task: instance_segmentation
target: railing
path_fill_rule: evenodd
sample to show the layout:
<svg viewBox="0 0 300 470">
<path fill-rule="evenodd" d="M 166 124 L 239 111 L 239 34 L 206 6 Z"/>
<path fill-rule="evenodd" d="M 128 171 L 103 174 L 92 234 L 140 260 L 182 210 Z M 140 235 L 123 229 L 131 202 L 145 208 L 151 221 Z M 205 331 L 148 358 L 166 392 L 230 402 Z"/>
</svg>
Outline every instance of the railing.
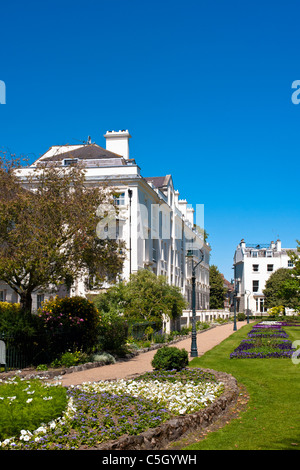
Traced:
<svg viewBox="0 0 300 470">
<path fill-rule="evenodd" d="M 4 342 L 5 346 L 6 365 L 0 364 L 0 368 L 4 366 L 8 370 L 18 369 L 22 369 L 30 366 L 34 364 L 42 363 L 47 362 L 48 357 L 46 352 L 35 346 L 39 343 L 40 345 L 42 342 L 41 338 L 33 337 L 29 340 L 25 342 L 18 340 L 15 336 L 0 332 L 0 340 Z"/>
</svg>

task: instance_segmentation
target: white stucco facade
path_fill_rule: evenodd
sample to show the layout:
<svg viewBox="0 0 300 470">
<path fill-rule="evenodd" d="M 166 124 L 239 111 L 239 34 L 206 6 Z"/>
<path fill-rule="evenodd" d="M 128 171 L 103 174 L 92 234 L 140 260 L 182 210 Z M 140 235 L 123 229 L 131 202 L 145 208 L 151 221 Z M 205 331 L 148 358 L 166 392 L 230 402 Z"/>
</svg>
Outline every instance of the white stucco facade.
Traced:
<svg viewBox="0 0 300 470">
<path fill-rule="evenodd" d="M 209 309 L 209 270 L 210 246 L 204 242 L 203 235 L 195 229 L 195 209 L 191 208 L 185 199 L 179 199 L 179 192 L 175 189 L 171 175 L 143 177 L 139 165 L 129 156 L 129 141 L 131 137 L 128 130 L 115 132 L 111 131 L 105 133 L 106 149 L 91 143 L 72 146 L 53 146 L 32 165 L 21 170 L 20 175 L 25 182 L 28 174 L 42 162 L 63 166 L 79 161 L 85 166 L 87 184 L 103 183 L 104 181 L 120 195 L 115 202 L 119 210 L 116 224 L 113 228 L 118 239 L 126 241 L 126 257 L 120 278 L 126 280 L 140 269 L 149 269 L 157 275 L 164 275 L 170 284 L 178 286 L 191 304 L 191 262 L 186 258 L 187 251 L 194 248 L 195 262 L 199 259 L 199 250 L 203 249 L 204 257 L 196 272 L 196 309 Z M 72 287 L 69 295 L 85 295 L 96 292 L 86 290 L 84 279 L 78 279 Z M 10 289 L 2 284 L 0 292 L 5 290 L 6 298 L 9 302 L 12 294 Z M 199 219 L 204 220 L 202 213 Z M 37 300 L 33 298 L 35 307 Z M 200 205 L 199 211 L 204 210 Z"/>
<path fill-rule="evenodd" d="M 237 247 L 234 256 L 234 276 L 237 293 L 237 311 L 244 312 L 247 308 L 249 299 L 249 309 L 255 314 L 260 314 L 267 311 L 264 305 L 264 298 L 263 291 L 267 281 L 273 272 L 281 268 L 292 268 L 293 266 L 287 251 L 296 251 L 296 248 L 282 248 L 280 239 L 274 243 L 273 241 L 269 244 L 247 244 L 242 239 L 240 243 Z"/>
</svg>

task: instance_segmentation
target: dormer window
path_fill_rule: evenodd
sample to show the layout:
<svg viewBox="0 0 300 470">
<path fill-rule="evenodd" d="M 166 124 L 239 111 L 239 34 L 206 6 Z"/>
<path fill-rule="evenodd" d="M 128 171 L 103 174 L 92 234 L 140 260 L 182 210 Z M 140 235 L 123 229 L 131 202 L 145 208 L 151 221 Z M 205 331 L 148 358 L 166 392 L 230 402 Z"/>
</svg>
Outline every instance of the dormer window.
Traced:
<svg viewBox="0 0 300 470">
<path fill-rule="evenodd" d="M 63 165 L 66 166 L 71 166 L 77 164 L 78 160 L 79 159 L 64 159 L 63 161 Z"/>
</svg>

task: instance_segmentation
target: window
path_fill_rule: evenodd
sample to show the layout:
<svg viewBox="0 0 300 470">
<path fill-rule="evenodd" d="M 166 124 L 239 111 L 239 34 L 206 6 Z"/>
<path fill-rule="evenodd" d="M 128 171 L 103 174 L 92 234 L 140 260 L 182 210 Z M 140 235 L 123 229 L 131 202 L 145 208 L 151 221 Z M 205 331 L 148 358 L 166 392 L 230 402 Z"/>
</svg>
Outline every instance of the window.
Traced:
<svg viewBox="0 0 300 470">
<path fill-rule="evenodd" d="M 257 298 L 256 301 L 256 312 L 258 312 L 263 313 L 267 311 L 267 309 L 264 304 L 265 299 L 263 298 Z"/>
<path fill-rule="evenodd" d="M 267 270 L 268 272 L 272 272 L 274 267 L 274 265 L 272 264 L 268 264 L 267 266 Z"/>
<path fill-rule="evenodd" d="M 42 304 L 44 301 L 44 294 L 38 294 L 37 297 L 37 309 L 38 309 L 42 308 Z"/>
<path fill-rule="evenodd" d="M 294 265 L 292 260 L 288 260 L 288 267 L 293 267 Z"/>
<path fill-rule="evenodd" d="M 259 270 L 259 265 L 258 264 L 254 264 L 252 265 L 253 269 L 253 272 L 258 272 Z"/>
<path fill-rule="evenodd" d="M 251 253 L 252 257 L 258 257 L 258 251 L 252 251 Z"/>
<path fill-rule="evenodd" d="M 68 166 L 75 165 L 78 161 L 78 159 L 66 159 L 63 161 L 64 165 L 64 166 Z"/>
<path fill-rule="evenodd" d="M 4 291 L 0 291 L 0 302 L 4 302 L 5 300 L 5 292 Z"/>
<path fill-rule="evenodd" d="M 266 254 L 267 257 L 272 257 L 272 251 L 267 251 Z"/>
<path fill-rule="evenodd" d="M 116 196 L 114 196 L 114 204 L 118 206 L 121 205 L 125 205 L 125 193 L 123 193 L 125 192 L 121 193 Z"/>
<path fill-rule="evenodd" d="M 252 288 L 253 292 L 258 292 L 259 290 L 259 281 L 257 280 L 253 280 L 252 284 Z"/>
</svg>

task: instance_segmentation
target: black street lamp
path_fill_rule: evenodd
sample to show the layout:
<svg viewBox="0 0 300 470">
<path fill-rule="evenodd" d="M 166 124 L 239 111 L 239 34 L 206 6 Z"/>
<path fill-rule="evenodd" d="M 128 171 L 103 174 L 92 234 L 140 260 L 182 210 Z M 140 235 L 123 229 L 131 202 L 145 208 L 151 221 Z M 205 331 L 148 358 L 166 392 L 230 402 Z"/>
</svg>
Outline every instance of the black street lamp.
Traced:
<svg viewBox="0 0 300 470">
<path fill-rule="evenodd" d="M 240 281 L 239 277 L 237 280 L 235 277 L 234 282 L 233 300 L 234 304 L 234 325 L 233 330 L 235 331 L 237 330 L 236 315 L 236 301 L 239 289 L 239 284 L 238 284 Z"/>
<path fill-rule="evenodd" d="M 196 294 L 195 290 L 196 284 L 196 269 L 201 262 L 202 262 L 204 258 L 204 254 L 202 250 L 200 250 L 200 260 L 195 266 L 194 263 L 193 254 L 193 250 L 188 250 L 187 257 L 192 259 L 192 332 L 191 353 L 191 357 L 198 357 L 197 343 L 196 322 Z"/>
</svg>

